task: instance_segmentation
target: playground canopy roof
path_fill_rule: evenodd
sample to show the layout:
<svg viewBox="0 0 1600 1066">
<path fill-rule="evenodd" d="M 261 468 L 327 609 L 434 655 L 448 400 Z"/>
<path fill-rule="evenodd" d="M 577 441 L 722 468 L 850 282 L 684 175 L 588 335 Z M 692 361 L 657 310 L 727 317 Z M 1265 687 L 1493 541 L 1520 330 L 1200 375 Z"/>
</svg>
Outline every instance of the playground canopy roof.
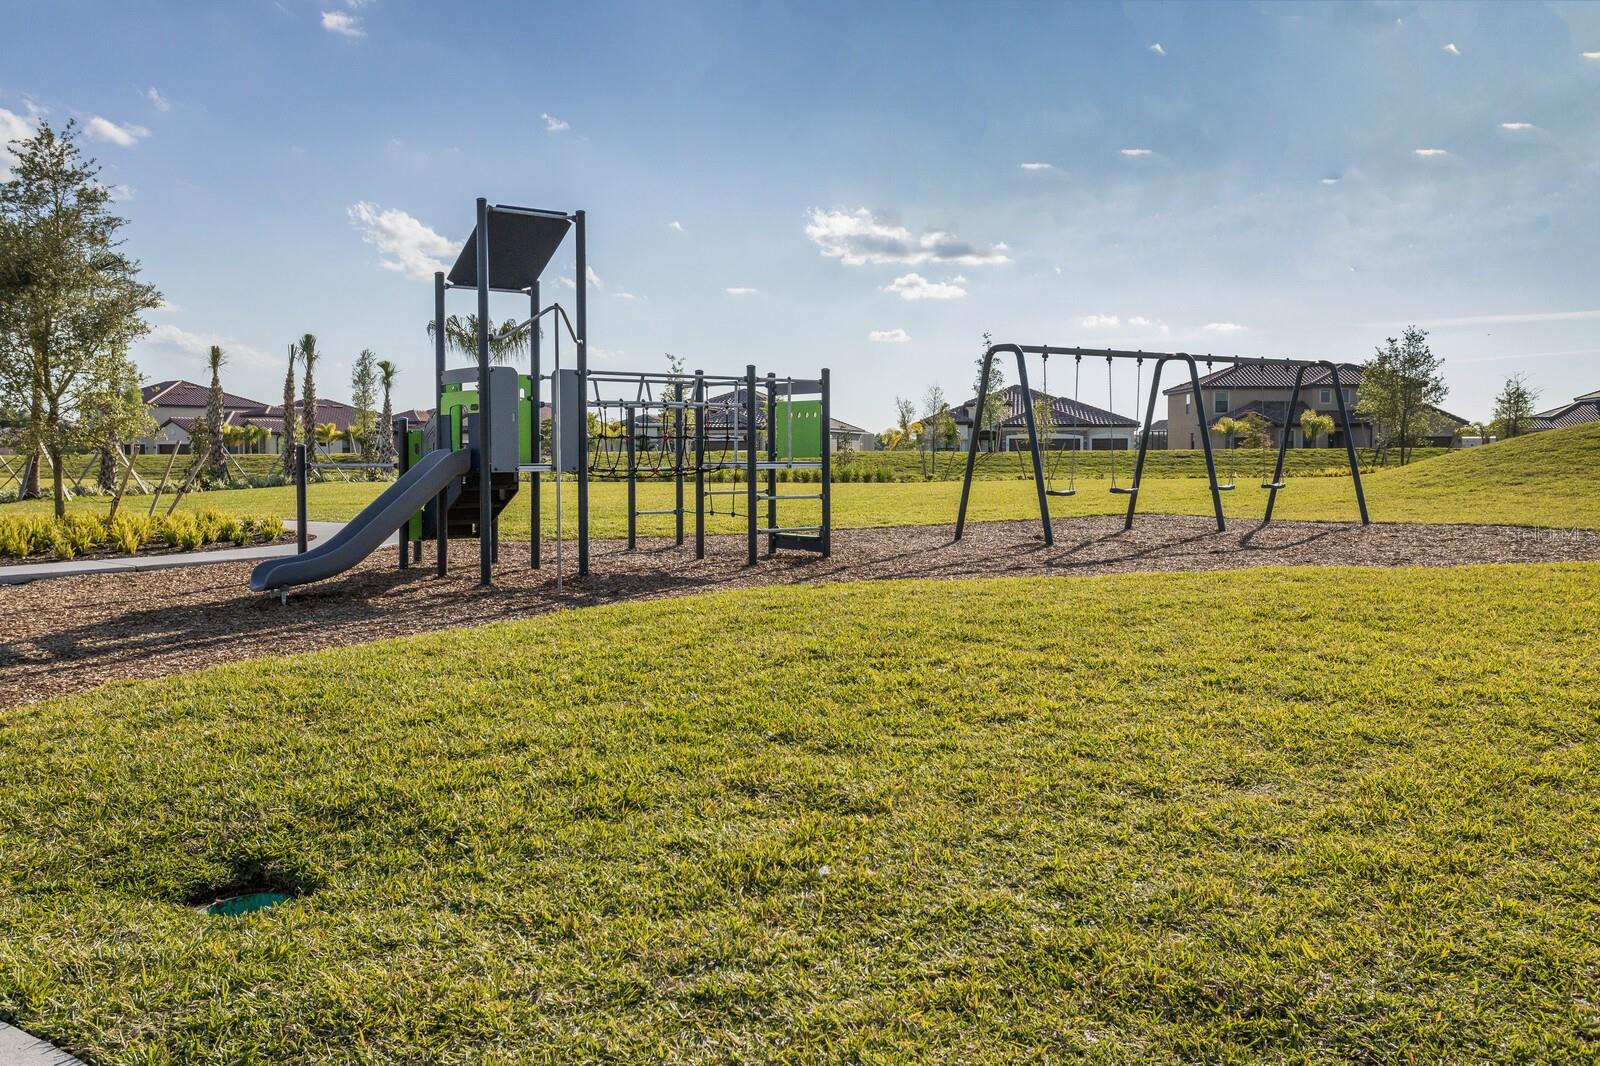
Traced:
<svg viewBox="0 0 1600 1066">
<path fill-rule="evenodd" d="M 573 221 L 570 215 L 563 213 L 508 206 L 491 205 L 488 209 L 489 288 L 496 291 L 521 292 L 529 289 L 535 284 L 562 242 Z M 477 242 L 480 236 L 475 226 L 446 279 L 452 287 L 474 287 L 478 286 L 477 267 Z"/>
</svg>

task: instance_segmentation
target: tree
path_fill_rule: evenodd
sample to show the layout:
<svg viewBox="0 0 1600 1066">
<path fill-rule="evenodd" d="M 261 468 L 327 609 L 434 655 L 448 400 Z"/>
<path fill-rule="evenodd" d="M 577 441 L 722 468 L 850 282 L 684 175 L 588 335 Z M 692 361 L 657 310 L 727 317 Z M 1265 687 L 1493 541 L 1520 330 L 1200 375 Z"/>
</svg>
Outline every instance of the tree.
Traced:
<svg viewBox="0 0 1600 1066">
<path fill-rule="evenodd" d="M 105 395 L 107 355 L 124 352 L 148 330 L 141 313 L 161 306 L 161 293 L 138 279 L 140 264 L 122 253 L 118 231 L 127 221 L 111 213 L 109 189 L 97 180 L 98 166 L 79 155 L 76 124 L 70 121 L 59 134 L 44 122 L 32 137 L 10 143 L 15 160 L 11 178 L 0 185 L 0 409 L 27 413 L 14 439 L 20 453 L 35 456 L 43 448 L 52 463 L 56 515 L 65 515 L 63 452 L 76 446 L 93 397 Z"/>
<path fill-rule="evenodd" d="M 927 389 L 923 398 L 921 423 L 923 428 L 920 441 L 924 446 L 926 464 L 921 471 L 925 478 L 935 473 L 937 451 L 942 447 L 954 447 L 956 438 L 955 423 L 942 387 L 934 383 Z"/>
<path fill-rule="evenodd" d="M 1300 422 L 1304 446 L 1313 447 L 1316 440 L 1332 433 L 1335 427 L 1334 419 L 1330 416 L 1308 408 L 1302 414 Z"/>
<path fill-rule="evenodd" d="M 227 474 L 224 455 L 225 425 L 224 395 L 220 379 L 220 369 L 226 362 L 225 352 L 220 346 L 210 345 L 207 362 L 211 375 L 207 406 L 206 423 L 209 442 L 208 459 L 210 479 L 220 482 L 225 481 Z"/>
<path fill-rule="evenodd" d="M 1502 439 L 1508 439 L 1529 432 L 1533 424 L 1540 391 L 1528 385 L 1525 374 L 1519 372 L 1508 376 L 1496 398 L 1491 429 L 1492 433 Z"/>
<path fill-rule="evenodd" d="M 1442 377 L 1442 360 L 1433 355 L 1426 341 L 1428 332 L 1412 325 L 1403 332 L 1402 339 L 1388 338 L 1385 345 L 1376 349 L 1374 357 L 1364 364 L 1357 409 L 1379 429 L 1378 449 L 1386 458 L 1389 448 L 1398 448 L 1401 466 L 1408 463 L 1412 449 L 1432 433 L 1440 419 L 1436 407 L 1449 393 Z"/>
<path fill-rule="evenodd" d="M 352 372 L 351 399 L 356 412 L 351 428 L 351 438 L 362 462 L 367 463 L 375 461 L 377 448 L 377 413 L 375 409 L 377 389 L 376 354 L 369 349 L 363 349 L 356 358 Z"/>
<path fill-rule="evenodd" d="M 894 400 L 896 411 L 896 420 L 895 429 L 897 438 L 893 447 L 914 441 L 913 428 L 916 423 L 915 405 L 912 401 L 897 395 Z"/>
<path fill-rule="evenodd" d="M 1004 374 L 998 358 L 993 361 L 990 373 L 988 394 L 982 410 L 973 412 L 972 432 L 979 434 L 983 431 L 995 431 L 1006 412 L 1006 405 L 1001 393 L 1005 387 Z M 975 398 L 981 388 L 985 355 L 980 355 L 976 361 L 977 371 L 974 383 Z M 983 335 L 983 349 L 986 354 L 992 342 L 990 333 L 986 330 Z M 997 439 L 991 439 L 991 450 L 998 444 Z"/>
<path fill-rule="evenodd" d="M 318 357 L 316 336 L 306 332 L 298 343 L 298 352 L 303 368 L 302 403 L 300 436 L 304 439 L 308 447 L 314 450 L 318 431 L 314 369 Z M 286 420 L 291 413 L 285 411 Z"/>
<path fill-rule="evenodd" d="M 282 424 L 280 456 L 284 478 L 288 480 L 295 478 L 295 448 L 297 437 L 296 419 L 294 414 L 296 391 L 295 377 L 296 345 L 292 343 L 288 347 L 288 363 L 282 398 Z"/>
<path fill-rule="evenodd" d="M 82 414 L 77 425 L 77 443 L 100 454 L 101 460 L 99 483 L 103 489 L 116 493 L 125 485 L 125 478 L 118 478 L 118 455 L 123 445 L 154 433 L 156 426 L 139 390 L 139 371 L 123 351 L 106 352 L 90 379 L 96 383 L 81 394 Z"/>
<path fill-rule="evenodd" d="M 491 364 L 502 365 L 513 362 L 528 345 L 528 331 L 512 318 L 497 326 L 489 325 L 489 356 Z M 445 319 L 444 328 L 447 351 L 455 353 L 470 362 L 476 362 L 478 346 L 478 319 L 476 314 L 470 313 L 464 316 L 452 315 Z M 434 336 L 436 323 L 431 320 L 427 324 L 427 334 L 431 340 Z"/>
<path fill-rule="evenodd" d="M 395 364 L 388 360 L 379 360 L 376 365 L 379 385 L 382 391 L 382 432 L 380 440 L 380 461 L 393 463 L 396 459 L 394 441 L 394 421 L 392 403 L 392 391 L 398 372 Z"/>
</svg>

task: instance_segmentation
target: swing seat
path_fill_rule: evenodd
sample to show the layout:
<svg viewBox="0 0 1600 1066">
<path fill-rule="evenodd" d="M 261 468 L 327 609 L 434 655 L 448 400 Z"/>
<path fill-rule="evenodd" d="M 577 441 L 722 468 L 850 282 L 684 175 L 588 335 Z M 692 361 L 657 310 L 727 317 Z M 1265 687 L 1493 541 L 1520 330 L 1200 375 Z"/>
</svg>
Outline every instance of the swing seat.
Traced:
<svg viewBox="0 0 1600 1066">
<path fill-rule="evenodd" d="M 1070 497 L 1076 495 L 1076 488 L 1058 489 L 1048 488 L 1044 491 L 1047 497 Z"/>
<path fill-rule="evenodd" d="M 1282 489 L 1286 487 L 1286 483 L 1281 481 L 1263 481 L 1260 486 L 1262 489 L 1277 490 Z"/>
<path fill-rule="evenodd" d="M 1137 494 L 1139 490 L 1138 486 L 1136 485 L 1125 487 L 1115 486 L 1111 487 L 1109 491 L 1113 494 L 1120 495 L 1127 495 L 1132 496 Z"/>
<path fill-rule="evenodd" d="M 1215 487 L 1219 491 L 1234 491 L 1237 487 L 1235 483 L 1229 482 L 1230 483 L 1219 484 Z"/>
</svg>

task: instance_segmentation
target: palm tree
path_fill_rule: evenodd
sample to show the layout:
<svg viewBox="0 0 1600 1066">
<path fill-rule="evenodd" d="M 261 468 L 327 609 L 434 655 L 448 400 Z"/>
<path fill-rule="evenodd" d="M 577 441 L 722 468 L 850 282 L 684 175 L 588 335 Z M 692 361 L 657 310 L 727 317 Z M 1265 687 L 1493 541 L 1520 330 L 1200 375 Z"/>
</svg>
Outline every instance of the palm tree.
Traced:
<svg viewBox="0 0 1600 1066">
<path fill-rule="evenodd" d="M 512 318 L 495 327 L 491 324 L 489 335 L 489 356 L 492 364 L 501 365 L 513 362 L 527 346 L 527 330 Z M 453 352 L 470 361 L 476 361 L 477 355 L 478 317 L 470 313 L 465 316 L 451 315 L 445 320 L 444 329 L 447 351 Z M 435 333 L 435 322 L 429 321 L 427 325 L 428 337 L 432 339 Z"/>
<path fill-rule="evenodd" d="M 301 435 L 310 446 L 314 446 L 318 439 L 318 433 L 314 371 L 314 366 L 319 355 L 316 349 L 317 341 L 313 334 L 308 333 L 303 335 L 298 346 L 299 353 L 304 369 L 304 379 L 302 392 Z M 285 411 L 286 420 L 291 412 Z"/>
<path fill-rule="evenodd" d="M 226 479 L 226 467 L 224 457 L 224 396 L 220 380 L 220 370 L 227 360 L 224 351 L 220 346 L 210 345 L 207 361 L 211 374 L 211 379 L 207 407 L 206 421 L 209 438 L 209 474 L 215 480 L 221 481 Z"/>
<path fill-rule="evenodd" d="M 267 436 L 266 431 L 263 427 L 254 423 L 242 427 L 244 435 L 243 439 L 248 451 L 253 454 L 257 452 Z"/>
<path fill-rule="evenodd" d="M 297 346 L 291 342 L 288 349 L 288 367 L 284 384 L 282 407 L 281 455 L 283 474 L 286 480 L 291 480 L 295 477 L 294 460 L 295 445 L 297 437 L 294 412 L 296 387 L 294 374 Z"/>
<path fill-rule="evenodd" d="M 397 376 L 397 368 L 393 362 L 388 360 L 380 360 L 376 363 L 379 375 L 379 383 L 383 393 L 382 416 L 382 429 L 380 452 L 380 461 L 393 462 L 396 458 L 394 443 L 393 412 L 392 405 L 392 388 Z"/>
<path fill-rule="evenodd" d="M 335 422 L 331 422 L 315 425 L 312 431 L 312 439 L 326 450 L 344 436 Z"/>
</svg>

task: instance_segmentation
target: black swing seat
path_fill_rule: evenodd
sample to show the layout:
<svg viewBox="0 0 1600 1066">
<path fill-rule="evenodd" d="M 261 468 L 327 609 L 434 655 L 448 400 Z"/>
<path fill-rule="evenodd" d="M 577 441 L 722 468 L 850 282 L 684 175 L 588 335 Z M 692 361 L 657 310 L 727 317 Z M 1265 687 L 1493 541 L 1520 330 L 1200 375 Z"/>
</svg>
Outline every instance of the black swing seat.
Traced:
<svg viewBox="0 0 1600 1066">
<path fill-rule="evenodd" d="M 1076 495 L 1076 488 L 1060 489 L 1046 488 L 1045 495 L 1051 497 L 1070 497 Z"/>
<path fill-rule="evenodd" d="M 1216 485 L 1217 491 L 1234 491 L 1237 487 L 1235 483 L 1231 482 Z"/>
<path fill-rule="evenodd" d="M 1138 494 L 1139 488 L 1137 484 L 1127 487 L 1113 486 L 1109 490 L 1112 494 L 1133 496 Z"/>
<path fill-rule="evenodd" d="M 1282 489 L 1286 487 L 1286 483 L 1281 481 L 1263 481 L 1260 486 L 1262 489 L 1277 490 Z"/>
</svg>

